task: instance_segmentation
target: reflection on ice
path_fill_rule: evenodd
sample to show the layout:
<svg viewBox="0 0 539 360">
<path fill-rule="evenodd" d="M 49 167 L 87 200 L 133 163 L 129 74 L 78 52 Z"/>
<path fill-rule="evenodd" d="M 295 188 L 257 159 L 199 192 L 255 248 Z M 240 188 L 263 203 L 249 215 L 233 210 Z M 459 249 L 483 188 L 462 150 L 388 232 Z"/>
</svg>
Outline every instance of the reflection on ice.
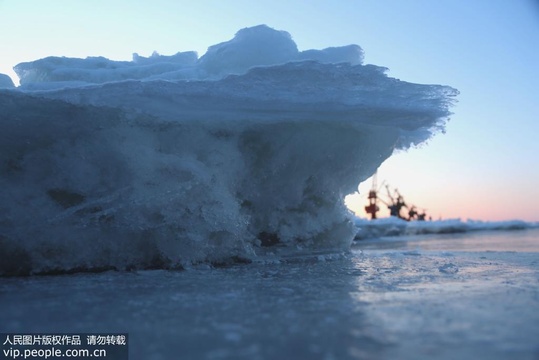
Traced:
<svg viewBox="0 0 539 360">
<path fill-rule="evenodd" d="M 490 252 L 464 249 L 448 252 L 440 248 L 427 250 L 412 243 L 419 237 L 406 239 L 414 248 L 364 248 L 345 255 L 328 257 L 316 256 L 289 261 L 259 263 L 212 270 L 204 266 L 181 272 L 162 271 L 114 272 L 100 274 L 2 279 L 0 283 L 0 327 L 19 332 L 64 332 L 129 331 L 132 347 L 129 352 L 134 359 L 166 359 L 181 355 L 188 358 L 227 359 L 306 358 L 335 359 L 461 359 L 533 359 L 539 352 L 536 340 L 539 336 L 539 270 L 538 251 Z M 512 244 L 527 241 L 525 236 L 513 238 L 514 232 L 497 232 L 488 236 Z M 538 239 L 538 230 L 528 230 L 529 239 Z M 433 243 L 452 242 L 450 237 L 439 237 Z"/>
<path fill-rule="evenodd" d="M 353 248 L 358 249 L 392 249 L 413 250 L 446 251 L 456 250 L 461 251 L 481 252 L 490 251 L 512 251 L 535 252 L 539 252 L 539 242 L 537 238 L 537 230 L 535 226 L 527 225 L 528 229 L 521 229 L 514 231 L 475 231 L 464 233 L 447 234 L 441 233 L 436 233 L 436 226 L 430 235 L 413 236 L 415 235 L 406 235 L 385 237 L 362 240 L 354 242 Z"/>
</svg>

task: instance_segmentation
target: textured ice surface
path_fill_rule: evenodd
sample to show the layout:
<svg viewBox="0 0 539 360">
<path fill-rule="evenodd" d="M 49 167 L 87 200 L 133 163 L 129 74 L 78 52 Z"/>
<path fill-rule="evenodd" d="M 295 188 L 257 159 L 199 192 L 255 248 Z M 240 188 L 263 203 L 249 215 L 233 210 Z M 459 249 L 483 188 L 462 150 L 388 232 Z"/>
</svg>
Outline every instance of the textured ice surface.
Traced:
<svg viewBox="0 0 539 360">
<path fill-rule="evenodd" d="M 414 236 L 393 240 L 359 242 L 348 256 L 314 256 L 274 260 L 266 258 L 252 264 L 219 269 L 200 266 L 181 272 L 162 271 L 112 272 L 97 274 L 16 278 L 0 278 L 0 330 L 27 333 L 56 332 L 130 332 L 130 360 L 145 360 L 178 358 L 199 359 L 536 359 L 539 353 L 539 230 L 473 233 L 456 235 Z"/>
<path fill-rule="evenodd" d="M 170 56 L 135 57 L 133 62 L 120 63 L 101 58 L 78 59 L 48 58 L 16 66 L 22 85 L 19 91 L 0 91 L 0 188 L 0 274 L 15 274 L 107 269 L 180 267 L 201 262 L 245 261 L 267 252 L 338 251 L 348 248 L 357 230 L 343 200 L 397 148 L 408 148 L 443 130 L 456 90 L 446 86 L 413 84 L 388 77 L 382 67 L 361 64 L 362 50 L 357 46 L 299 52 L 288 33 L 260 26 L 239 31 L 233 40 L 212 46 L 199 60 L 191 53 Z M 159 81 L 153 75 L 172 64 L 179 69 L 159 73 Z M 186 76 L 176 82 L 178 71 Z"/>
</svg>

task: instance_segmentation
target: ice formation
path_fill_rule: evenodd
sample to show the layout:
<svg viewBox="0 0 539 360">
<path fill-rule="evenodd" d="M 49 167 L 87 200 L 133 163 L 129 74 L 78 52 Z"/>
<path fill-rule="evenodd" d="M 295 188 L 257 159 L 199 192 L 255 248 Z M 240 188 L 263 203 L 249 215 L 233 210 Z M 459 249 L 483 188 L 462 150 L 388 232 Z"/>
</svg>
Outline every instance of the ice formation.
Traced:
<svg viewBox="0 0 539 360">
<path fill-rule="evenodd" d="M 2 74 L 0 72 L 0 89 L 11 89 L 15 87 L 15 86 L 12 80 L 8 75 Z"/>
<path fill-rule="evenodd" d="M 0 275 L 62 271 L 186 266 L 199 262 L 241 261 L 270 252 L 308 251 L 331 251 L 348 248 L 357 230 L 342 199 L 357 188 L 397 148 L 405 148 L 423 141 L 444 128 L 456 90 L 446 86 L 412 84 L 386 76 L 386 68 L 362 64 L 363 52 L 357 45 L 299 52 L 289 33 L 261 26 L 240 30 L 232 40 L 212 46 L 200 59 L 193 51 L 172 56 L 153 55 L 147 58 L 135 55 L 132 62 L 119 62 L 100 58 L 75 59 L 51 57 L 15 66 L 21 85 L 17 90 L 0 91 L 0 188 Z"/>
</svg>

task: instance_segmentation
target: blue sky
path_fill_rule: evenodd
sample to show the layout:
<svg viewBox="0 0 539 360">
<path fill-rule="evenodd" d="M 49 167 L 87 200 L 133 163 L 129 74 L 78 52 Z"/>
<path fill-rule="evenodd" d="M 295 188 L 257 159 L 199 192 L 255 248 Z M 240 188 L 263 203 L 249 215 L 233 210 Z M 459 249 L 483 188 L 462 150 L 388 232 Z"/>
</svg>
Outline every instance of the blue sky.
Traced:
<svg viewBox="0 0 539 360">
<path fill-rule="evenodd" d="M 0 0 L 0 72 L 13 76 L 12 67 L 18 63 L 52 55 L 73 57 L 102 56 L 117 60 L 129 60 L 134 52 L 147 56 L 154 51 L 167 55 L 194 49 L 202 55 L 208 46 L 230 39 L 239 28 L 261 24 L 289 32 L 301 50 L 351 44 L 359 44 L 365 50 L 365 62 L 388 67 L 390 76 L 409 82 L 450 85 L 461 92 L 446 134 L 439 134 L 426 145 L 392 157 L 379 169 L 379 183 L 383 180 L 400 190 L 408 201 L 426 209 L 434 217 L 491 220 L 519 219 L 539 221 L 539 143 L 536 139 L 539 133 L 539 2 L 532 0 L 392 0 L 346 1 L 250 0 L 204 1 L 156 0 L 148 1 L 126 0 Z M 368 182 L 360 186 L 363 194 L 371 187 Z M 364 197 L 359 196 L 359 206 L 363 206 Z"/>
</svg>

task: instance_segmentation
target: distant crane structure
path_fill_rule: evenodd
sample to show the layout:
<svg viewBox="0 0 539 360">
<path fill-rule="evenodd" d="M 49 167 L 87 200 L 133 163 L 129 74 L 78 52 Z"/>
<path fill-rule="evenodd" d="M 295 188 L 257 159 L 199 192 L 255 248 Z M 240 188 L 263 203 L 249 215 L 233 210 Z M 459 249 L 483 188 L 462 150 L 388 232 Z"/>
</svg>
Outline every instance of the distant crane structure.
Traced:
<svg viewBox="0 0 539 360">
<path fill-rule="evenodd" d="M 390 200 L 390 204 L 387 205 L 390 211 L 390 215 L 393 216 L 400 218 L 405 219 L 401 214 L 401 209 L 404 207 L 408 207 L 404 201 L 403 197 L 402 196 L 396 188 L 394 191 L 395 196 L 391 194 L 390 190 L 388 185 L 386 185 L 387 192 L 387 196 L 388 196 Z"/>
<path fill-rule="evenodd" d="M 365 208 L 366 213 L 370 215 L 371 219 L 377 219 L 377 213 L 380 209 L 378 205 L 378 201 L 384 203 L 388 208 L 390 212 L 390 215 L 407 221 L 417 220 L 418 221 L 424 221 L 426 218 L 426 212 L 423 208 L 420 213 L 415 205 L 407 205 L 404 200 L 398 189 L 394 189 L 392 194 L 388 184 L 385 185 L 387 192 L 388 201 L 383 200 L 379 195 L 380 190 L 377 186 L 377 172 L 373 176 L 373 181 L 371 189 L 368 194 L 368 204 Z M 408 209 L 407 217 L 400 212 L 404 208 Z"/>
<path fill-rule="evenodd" d="M 370 214 L 371 218 L 371 220 L 377 218 L 377 213 L 380 209 L 377 204 L 378 199 L 377 178 L 377 174 L 376 172 L 373 176 L 373 181 L 372 186 L 370 192 L 369 190 L 368 199 L 369 203 L 365 208 L 366 213 Z M 381 199 L 380 200 L 383 202 Z"/>
</svg>

